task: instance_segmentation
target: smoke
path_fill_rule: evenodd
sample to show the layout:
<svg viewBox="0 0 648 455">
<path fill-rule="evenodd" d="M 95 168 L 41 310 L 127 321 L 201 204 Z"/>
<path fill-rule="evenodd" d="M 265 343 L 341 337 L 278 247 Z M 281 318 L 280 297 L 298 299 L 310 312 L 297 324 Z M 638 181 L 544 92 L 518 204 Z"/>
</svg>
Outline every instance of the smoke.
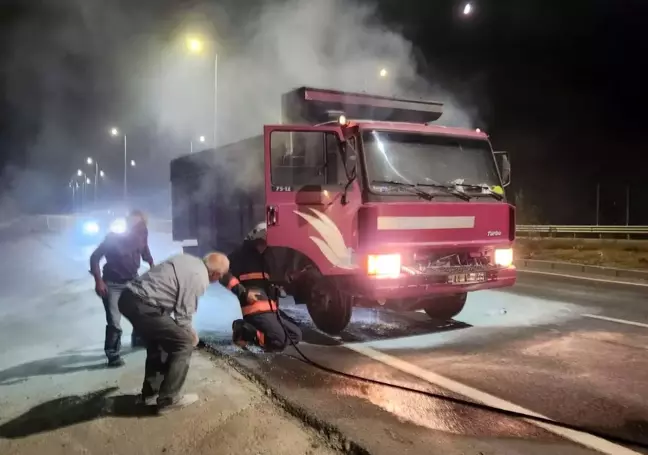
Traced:
<svg viewBox="0 0 648 455">
<path fill-rule="evenodd" d="M 37 210 L 50 210 L 54 193 L 69 202 L 68 184 L 76 169 L 84 166 L 85 156 L 97 156 L 118 196 L 121 170 L 119 145 L 106 134 L 113 124 L 129 132 L 129 152 L 148 172 L 132 176 L 140 180 L 140 185 L 168 185 L 168 161 L 172 158 L 206 146 L 212 146 L 214 66 L 210 48 L 199 58 L 187 54 L 183 36 L 194 30 L 217 41 L 218 67 L 218 145 L 261 134 L 263 124 L 280 122 L 281 94 L 302 85 L 444 101 L 446 110 L 439 123 L 460 126 L 474 126 L 476 109 L 463 105 L 437 81 L 420 76 L 412 44 L 380 22 L 375 8 L 354 1 L 320 0 L 246 1 L 243 9 L 240 1 L 192 2 L 194 11 L 180 10 L 189 4 L 166 0 L 116 1 L 107 3 L 96 0 L 46 0 L 35 6 L 17 2 L 28 12 L 0 31 L 2 41 L 10 52 L 3 64 L 4 89 L 15 130 L 10 142 L 23 145 L 2 152 L 11 156 L 11 170 L 2 175 L 5 202 L 1 206 L 24 205 Z M 203 145 L 196 139 L 206 135 L 207 143 Z"/>
<path fill-rule="evenodd" d="M 375 8 L 349 0 L 285 0 L 265 3 L 249 15 L 243 26 L 233 27 L 233 23 L 221 28 L 233 30 L 231 35 L 219 36 L 217 45 L 218 63 L 218 114 L 218 144 L 224 144 L 260 134 L 263 124 L 280 123 L 281 94 L 300 86 L 310 86 L 445 102 L 445 112 L 440 123 L 453 126 L 474 127 L 476 110 L 461 105 L 455 96 L 442 88 L 438 82 L 421 77 L 412 44 L 401 35 L 389 29 L 380 22 Z M 149 99 L 162 129 L 192 131 L 195 136 L 207 128 L 211 133 L 213 113 L 214 61 L 209 57 L 198 59 L 178 55 L 183 52 L 174 47 L 167 54 L 166 58 L 158 62 L 147 81 Z M 195 74 L 199 69 L 203 74 L 198 78 Z"/>
</svg>

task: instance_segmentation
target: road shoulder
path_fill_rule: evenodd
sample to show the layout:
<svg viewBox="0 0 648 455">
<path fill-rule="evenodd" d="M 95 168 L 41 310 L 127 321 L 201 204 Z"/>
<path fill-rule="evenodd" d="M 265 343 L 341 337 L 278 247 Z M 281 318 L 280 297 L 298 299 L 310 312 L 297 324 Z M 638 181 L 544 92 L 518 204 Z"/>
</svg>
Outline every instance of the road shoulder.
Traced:
<svg viewBox="0 0 648 455">
<path fill-rule="evenodd" d="M 272 403 L 262 390 L 235 371 L 223 361 L 203 352 L 194 353 L 186 391 L 199 393 L 200 401 L 197 405 L 163 416 L 154 416 L 152 410 L 134 407 L 134 399 L 140 387 L 145 354 L 141 351 L 126 355 L 127 367 L 114 370 L 104 369 L 100 354 L 94 351 L 95 356 L 77 353 L 59 357 L 63 363 L 73 356 L 94 360 L 63 368 L 53 359 L 44 360 L 41 368 L 15 366 L 1 372 L 0 451 L 3 455 L 70 454 L 112 454 L 117 453 L 164 454 L 209 454 L 213 453 L 309 455 L 326 455 L 336 453 L 320 435 Z M 22 378 L 21 371 L 38 372 Z"/>
</svg>

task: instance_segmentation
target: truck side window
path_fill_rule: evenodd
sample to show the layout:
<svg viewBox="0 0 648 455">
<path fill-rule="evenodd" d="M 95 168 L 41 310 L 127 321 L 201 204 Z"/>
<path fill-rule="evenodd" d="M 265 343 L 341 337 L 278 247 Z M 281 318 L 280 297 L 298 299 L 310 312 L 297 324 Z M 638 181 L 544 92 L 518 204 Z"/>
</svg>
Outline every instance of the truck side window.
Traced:
<svg viewBox="0 0 648 455">
<path fill-rule="evenodd" d="M 294 132 L 276 131 L 271 134 L 271 170 L 272 184 L 278 186 L 300 187 L 307 185 L 330 185 L 345 182 L 343 170 L 339 153 L 339 148 L 336 136 L 330 133 L 308 131 L 302 132 Z"/>
</svg>

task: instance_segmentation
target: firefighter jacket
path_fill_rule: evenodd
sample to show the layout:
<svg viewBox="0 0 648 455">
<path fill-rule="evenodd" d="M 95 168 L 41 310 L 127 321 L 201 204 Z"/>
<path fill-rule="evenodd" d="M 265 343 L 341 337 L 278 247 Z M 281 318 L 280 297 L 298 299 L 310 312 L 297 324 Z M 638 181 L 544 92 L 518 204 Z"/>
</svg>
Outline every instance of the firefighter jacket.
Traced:
<svg viewBox="0 0 648 455">
<path fill-rule="evenodd" d="M 246 288 L 256 288 L 265 290 L 268 284 L 267 280 L 271 280 L 271 276 L 274 275 L 274 265 L 272 256 L 269 251 L 265 254 L 262 254 L 257 250 L 252 241 L 244 241 L 241 246 L 228 256 L 230 263 L 230 273 L 236 277 Z"/>
<path fill-rule="evenodd" d="M 278 308 L 277 304 L 269 298 L 265 289 L 256 287 L 246 288 L 233 274 L 228 272 L 221 278 L 220 283 L 234 294 L 237 298 L 239 302 L 243 316 L 272 312 L 276 312 Z"/>
</svg>

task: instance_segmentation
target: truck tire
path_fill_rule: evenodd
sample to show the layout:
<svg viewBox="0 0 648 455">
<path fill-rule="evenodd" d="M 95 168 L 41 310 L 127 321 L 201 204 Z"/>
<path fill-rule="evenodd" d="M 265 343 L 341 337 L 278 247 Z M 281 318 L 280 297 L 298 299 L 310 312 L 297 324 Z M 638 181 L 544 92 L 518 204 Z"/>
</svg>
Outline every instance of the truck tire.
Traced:
<svg viewBox="0 0 648 455">
<path fill-rule="evenodd" d="M 447 320 L 451 319 L 459 314 L 464 308 L 467 298 L 467 293 L 444 296 L 428 299 L 424 306 L 424 310 L 431 318 Z"/>
<path fill-rule="evenodd" d="M 316 286 L 311 293 L 310 298 L 306 301 L 307 308 L 313 322 L 318 329 L 330 335 L 336 335 L 343 331 L 349 324 L 352 314 L 353 307 L 351 298 L 342 294 L 332 286 Z"/>
</svg>

